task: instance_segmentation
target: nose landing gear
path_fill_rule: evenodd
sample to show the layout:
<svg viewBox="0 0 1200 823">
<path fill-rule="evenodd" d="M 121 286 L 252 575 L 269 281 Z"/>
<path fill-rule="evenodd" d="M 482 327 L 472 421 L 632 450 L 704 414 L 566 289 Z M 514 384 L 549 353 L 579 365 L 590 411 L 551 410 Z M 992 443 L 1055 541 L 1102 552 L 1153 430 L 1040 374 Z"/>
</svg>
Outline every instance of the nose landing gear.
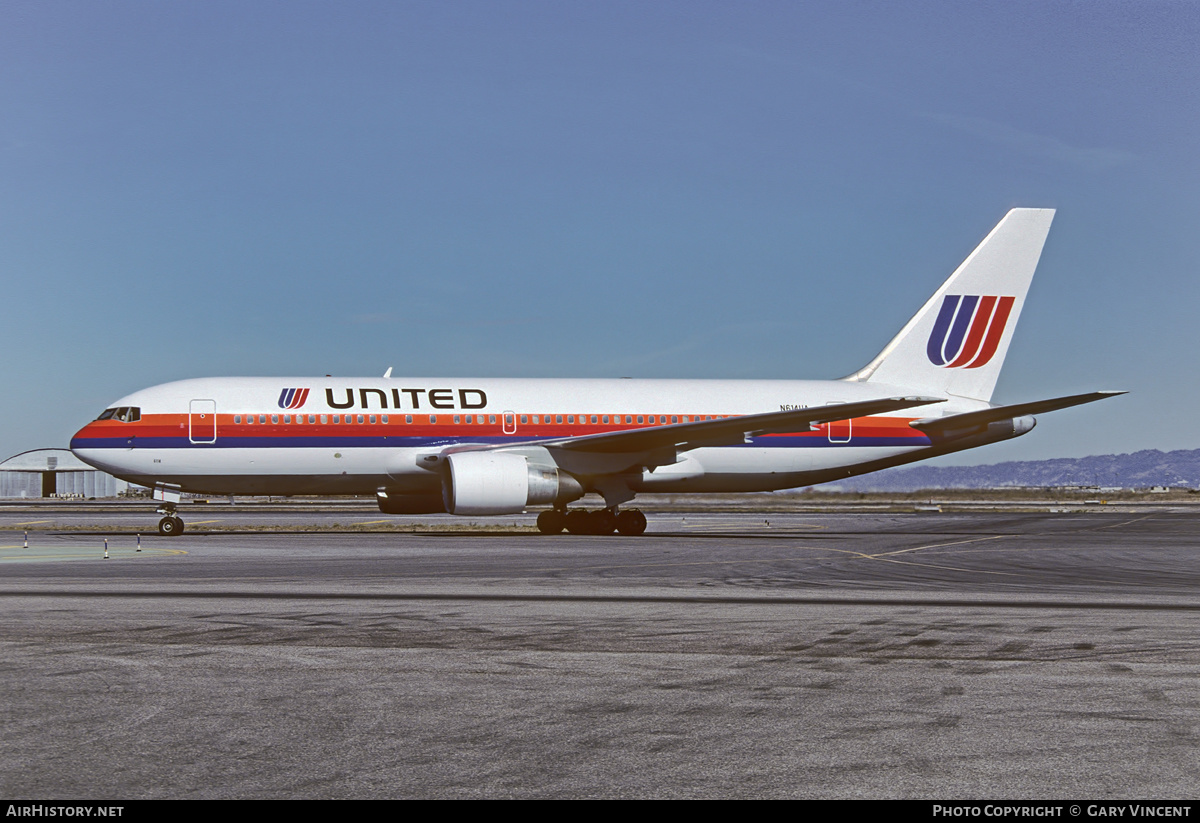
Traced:
<svg viewBox="0 0 1200 823">
<path fill-rule="evenodd" d="M 155 511 L 165 516 L 158 522 L 158 531 L 160 535 L 173 537 L 182 534 L 184 530 L 184 521 L 178 516 L 175 504 L 166 502 Z"/>
<path fill-rule="evenodd" d="M 174 515 L 169 515 L 164 517 L 159 521 L 158 528 L 159 534 L 165 536 L 177 536 L 183 533 L 185 527 L 182 519 Z"/>
<path fill-rule="evenodd" d="M 181 489 L 177 486 L 160 483 L 155 486 L 153 493 L 154 499 L 162 503 L 156 511 L 165 516 L 159 521 L 158 528 L 159 534 L 165 536 L 178 536 L 184 532 L 184 523 L 177 513 L 177 505 L 181 498 Z"/>
</svg>

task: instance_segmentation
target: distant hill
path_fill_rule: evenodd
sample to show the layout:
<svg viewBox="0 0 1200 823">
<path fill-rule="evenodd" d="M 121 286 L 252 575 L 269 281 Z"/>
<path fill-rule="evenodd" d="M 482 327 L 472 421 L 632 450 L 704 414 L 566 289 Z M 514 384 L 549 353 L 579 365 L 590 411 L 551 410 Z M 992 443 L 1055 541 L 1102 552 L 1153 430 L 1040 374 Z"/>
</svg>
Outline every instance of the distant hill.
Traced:
<svg viewBox="0 0 1200 823">
<path fill-rule="evenodd" d="M 821 486 L 824 490 L 843 489 L 849 491 L 910 491 L 935 488 L 978 488 L 1082 485 L 1108 487 L 1139 488 L 1161 485 L 1200 487 L 1200 450 L 1181 450 L 1168 452 L 1145 450 L 1129 454 L 1091 456 L 1077 459 L 1064 458 L 1039 461 L 1010 462 L 972 467 L 946 467 L 918 466 L 890 469 Z"/>
</svg>

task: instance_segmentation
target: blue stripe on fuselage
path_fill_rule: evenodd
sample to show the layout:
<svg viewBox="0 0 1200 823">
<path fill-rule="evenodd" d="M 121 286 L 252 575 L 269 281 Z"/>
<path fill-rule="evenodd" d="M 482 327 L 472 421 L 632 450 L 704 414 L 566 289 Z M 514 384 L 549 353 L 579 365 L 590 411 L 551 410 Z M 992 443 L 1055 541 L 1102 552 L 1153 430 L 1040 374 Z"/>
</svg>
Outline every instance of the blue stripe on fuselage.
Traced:
<svg viewBox="0 0 1200 823">
<path fill-rule="evenodd" d="M 504 446 L 520 443 L 532 443 L 563 439 L 555 436 L 535 437 L 507 436 L 463 439 L 442 437 L 403 437 L 394 435 L 366 437 L 324 436 L 270 437 L 220 437 L 213 443 L 192 443 L 186 437 L 136 438 L 132 447 L 126 438 L 76 438 L 71 441 L 71 449 L 106 449 L 119 450 L 144 449 L 262 449 L 327 448 L 421 448 L 465 445 Z M 776 435 L 751 438 L 750 442 L 720 448 L 800 448 L 929 446 L 931 442 L 926 436 L 885 437 L 854 437 L 848 442 L 831 442 L 825 437 Z"/>
</svg>

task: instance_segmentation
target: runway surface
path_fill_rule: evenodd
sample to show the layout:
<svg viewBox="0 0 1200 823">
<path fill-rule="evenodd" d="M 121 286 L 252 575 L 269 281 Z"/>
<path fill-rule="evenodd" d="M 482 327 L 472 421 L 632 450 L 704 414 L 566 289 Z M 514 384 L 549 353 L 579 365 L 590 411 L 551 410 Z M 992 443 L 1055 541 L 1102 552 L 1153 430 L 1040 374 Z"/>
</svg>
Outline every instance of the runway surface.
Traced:
<svg viewBox="0 0 1200 823">
<path fill-rule="evenodd" d="M 1200 517 L 1188 514 L 655 515 L 644 538 L 547 536 L 519 533 L 533 518 L 499 518 L 512 532 L 355 533 L 317 517 L 317 533 L 207 531 L 196 515 L 181 538 L 136 537 L 104 530 L 129 515 L 96 513 L 77 531 L 48 530 L 0 532 L 1 668 L 5 735 L 0 751 L 0 793 L 13 798 L 270 797 L 659 797 L 1192 798 L 1200 784 L 1200 567 L 1196 555 Z M 33 516 L 4 513 L 0 526 L 16 530 Z M 427 528 L 462 523 L 448 518 L 409 518 Z"/>
</svg>

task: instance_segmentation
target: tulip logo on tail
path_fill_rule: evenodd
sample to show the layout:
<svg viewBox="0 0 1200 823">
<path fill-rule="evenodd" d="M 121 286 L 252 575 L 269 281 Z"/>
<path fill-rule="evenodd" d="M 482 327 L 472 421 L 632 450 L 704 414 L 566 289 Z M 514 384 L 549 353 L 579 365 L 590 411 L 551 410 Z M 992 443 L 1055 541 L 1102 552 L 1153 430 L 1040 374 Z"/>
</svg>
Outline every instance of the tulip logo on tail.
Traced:
<svg viewBox="0 0 1200 823">
<path fill-rule="evenodd" d="M 928 342 L 927 350 L 928 358 L 934 365 L 947 368 L 977 368 L 987 364 L 994 357 L 1016 298 L 1008 296 L 946 295 Z"/>
<path fill-rule="evenodd" d="M 305 403 L 309 393 L 309 388 L 285 388 L 281 392 L 278 402 L 278 406 L 282 409 L 288 410 L 301 408 Z"/>
</svg>

